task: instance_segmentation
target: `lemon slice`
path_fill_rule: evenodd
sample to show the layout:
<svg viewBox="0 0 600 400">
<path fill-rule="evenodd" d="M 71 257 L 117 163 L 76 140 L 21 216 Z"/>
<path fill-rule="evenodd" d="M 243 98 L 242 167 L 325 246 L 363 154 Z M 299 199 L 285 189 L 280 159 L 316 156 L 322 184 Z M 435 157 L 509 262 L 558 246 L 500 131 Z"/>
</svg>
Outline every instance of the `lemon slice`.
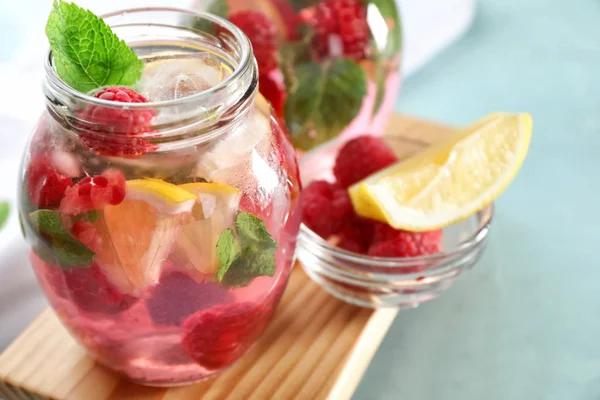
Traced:
<svg viewBox="0 0 600 400">
<path fill-rule="evenodd" d="M 120 205 L 104 207 L 102 215 L 96 222 L 102 235 L 102 249 L 96 255 L 96 261 L 105 272 L 108 278 L 125 293 L 137 294 L 145 288 L 158 282 L 163 262 L 173 247 L 178 229 L 185 221 L 185 217 L 189 216 L 196 201 L 196 196 L 177 186 L 157 179 L 128 180 L 126 198 Z"/>
<path fill-rule="evenodd" d="M 237 188 L 225 184 L 215 183 L 192 183 L 179 186 L 193 195 L 197 200 L 192 211 L 193 220 L 182 227 L 177 238 L 177 248 L 176 253 L 186 260 L 182 263 L 195 273 L 204 274 L 214 274 L 220 266 L 216 247 L 219 236 L 225 229 L 233 227 L 236 214 L 242 194 Z"/>
<path fill-rule="evenodd" d="M 442 228 L 472 215 L 484 208 L 500 195 L 514 178 L 521 167 L 529 147 L 532 131 L 532 120 L 529 114 L 516 114 L 496 113 L 480 119 L 469 127 L 452 135 L 445 141 L 413 157 L 389 167 L 352 186 L 349 190 L 354 208 L 359 215 L 387 223 L 395 228 L 418 232 Z"/>
</svg>

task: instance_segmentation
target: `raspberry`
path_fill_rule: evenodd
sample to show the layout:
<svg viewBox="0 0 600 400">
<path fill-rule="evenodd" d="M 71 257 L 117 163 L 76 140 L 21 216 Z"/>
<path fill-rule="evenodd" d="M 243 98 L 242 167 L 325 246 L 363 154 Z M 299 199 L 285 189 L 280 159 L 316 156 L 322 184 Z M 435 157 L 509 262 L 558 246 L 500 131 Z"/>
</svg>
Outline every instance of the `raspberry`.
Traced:
<svg viewBox="0 0 600 400">
<path fill-rule="evenodd" d="M 190 357 L 206 369 L 215 370 L 223 368 L 233 363 L 246 352 L 262 332 L 268 323 L 272 312 L 271 302 L 264 301 L 261 305 L 247 302 L 241 303 L 219 305 L 210 309 L 198 312 L 189 317 L 183 324 L 183 330 L 182 345 Z"/>
<path fill-rule="evenodd" d="M 314 181 L 305 188 L 302 193 L 303 198 L 302 202 L 303 208 L 303 222 L 318 235 L 325 239 L 332 235 L 340 232 L 344 226 L 345 219 L 353 212 L 352 207 L 347 192 L 337 185 L 324 181 Z"/>
<path fill-rule="evenodd" d="M 339 235 L 340 240 L 337 246 L 345 250 L 361 254 L 367 254 L 370 245 L 373 239 L 373 230 L 374 224 L 372 221 L 358 217 L 356 217 L 347 223 Z"/>
<path fill-rule="evenodd" d="M 103 106 L 92 106 L 83 111 L 82 119 L 89 124 L 97 125 L 90 130 L 89 126 L 82 127 L 81 137 L 84 144 L 98 154 L 108 156 L 116 156 L 137 157 L 156 149 L 157 147 L 144 138 L 151 130 L 152 121 L 155 115 L 154 111 L 149 109 L 137 110 L 129 110 L 121 108 L 114 108 Z M 104 100 L 122 103 L 148 103 L 147 99 L 132 89 L 124 87 L 106 87 L 94 94 L 94 97 Z"/>
<path fill-rule="evenodd" d="M 391 227 L 383 228 L 381 223 L 375 227 L 374 241 L 369 250 L 368 254 L 372 256 L 387 257 L 415 257 L 423 255 L 435 254 L 441 251 L 442 230 L 426 232 L 411 232 L 400 230 L 395 230 Z"/>
<path fill-rule="evenodd" d="M 367 20 L 367 14 L 365 6 L 359 0 L 324 0 L 308 13 L 304 13 L 304 19 L 314 28 L 314 35 L 312 43 L 313 51 L 318 59 L 343 56 L 359 61 L 367 57 L 370 36 L 370 32 Z"/>
<path fill-rule="evenodd" d="M 146 305 L 154 323 L 168 325 L 179 325 L 188 317 L 195 312 L 223 303 L 231 299 L 233 296 L 218 283 L 198 283 L 184 273 L 176 271 L 172 271 L 163 276 L 159 282 L 152 290 L 149 297 L 146 301 Z"/>
<path fill-rule="evenodd" d="M 339 184 L 345 188 L 394 163 L 398 160 L 396 156 L 381 138 L 366 135 L 358 137 L 347 142 L 340 150 L 337 156 L 333 172 Z"/>
<path fill-rule="evenodd" d="M 260 92 L 271 104 L 277 116 L 283 117 L 284 110 L 284 106 L 287 96 L 283 79 L 283 75 L 279 69 L 275 69 L 266 74 L 261 74 L 259 77 L 259 88 Z"/>
<path fill-rule="evenodd" d="M 29 194 L 33 204 L 40 208 L 52 208 L 58 206 L 65 195 L 65 191 L 73 184 L 71 178 L 63 175 L 54 168 L 49 157 L 41 153 L 34 153 L 31 157 L 28 171 L 27 182 Z"/>
<path fill-rule="evenodd" d="M 249 38 L 257 61 L 260 75 L 265 74 L 278 67 L 277 66 L 276 52 L 277 48 L 277 29 L 274 23 L 266 16 L 260 12 L 248 10 L 236 12 L 229 17 L 229 21 L 238 26 Z"/>
<path fill-rule="evenodd" d="M 112 315 L 124 311 L 132 306 L 138 300 L 135 297 L 121 293 L 115 286 L 110 283 L 100 268 L 95 263 L 86 268 L 76 268 L 69 270 L 63 270 L 57 267 L 47 265 L 46 273 L 45 275 L 48 282 L 58 296 L 74 303 L 82 311 Z"/>
<path fill-rule="evenodd" d="M 74 223 L 71 231 L 73 236 L 80 242 L 93 251 L 96 252 L 101 251 L 102 239 L 99 233 L 95 227 L 91 222 L 83 220 L 79 220 Z"/>
<path fill-rule="evenodd" d="M 125 179 L 121 171 L 114 169 L 107 169 L 100 175 L 84 178 L 76 184 L 66 190 L 64 199 L 60 202 L 60 211 L 65 214 L 71 215 L 75 215 L 95 210 L 99 210 L 108 205 L 118 205 L 124 200 L 126 193 L 126 184 Z"/>
</svg>

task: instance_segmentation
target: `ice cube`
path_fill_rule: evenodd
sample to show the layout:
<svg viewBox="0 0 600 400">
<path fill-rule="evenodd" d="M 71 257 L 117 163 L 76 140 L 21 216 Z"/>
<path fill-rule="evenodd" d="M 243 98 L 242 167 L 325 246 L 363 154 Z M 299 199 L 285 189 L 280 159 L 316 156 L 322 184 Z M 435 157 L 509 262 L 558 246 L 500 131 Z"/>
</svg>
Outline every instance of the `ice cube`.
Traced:
<svg viewBox="0 0 600 400">
<path fill-rule="evenodd" d="M 248 169 L 251 165 L 252 161 L 251 157 L 254 149 L 258 148 L 262 142 L 267 142 L 270 147 L 270 122 L 266 117 L 257 111 L 253 111 L 243 123 L 235 128 L 217 141 L 201 158 L 197 166 L 196 172 L 196 176 L 208 180 L 213 180 L 217 174 L 221 176 L 234 174 L 234 169 L 243 172 L 242 176 L 247 176 Z M 222 179 L 221 183 L 233 184 L 227 179 Z M 230 174 L 228 170 L 232 170 Z"/>
<path fill-rule="evenodd" d="M 166 101 L 190 96 L 206 90 L 218 84 L 230 74 L 230 70 L 214 55 L 207 53 L 196 53 L 187 55 L 173 55 L 171 59 L 166 55 L 160 55 L 146 63 L 139 85 L 140 92 L 151 101 Z"/>
</svg>

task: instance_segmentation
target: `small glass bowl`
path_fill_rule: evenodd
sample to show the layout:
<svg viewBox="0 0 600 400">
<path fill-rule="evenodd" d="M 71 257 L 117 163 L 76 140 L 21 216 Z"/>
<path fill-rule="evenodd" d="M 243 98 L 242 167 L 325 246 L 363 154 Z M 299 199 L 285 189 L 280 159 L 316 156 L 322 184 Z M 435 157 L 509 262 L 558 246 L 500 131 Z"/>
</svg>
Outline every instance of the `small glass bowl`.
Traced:
<svg viewBox="0 0 600 400">
<path fill-rule="evenodd" d="M 367 256 L 346 251 L 331 244 L 320 237 L 303 224 L 298 239 L 297 256 L 307 274 L 328 292 L 344 301 L 364 307 L 377 308 L 387 307 L 414 308 L 420 304 L 438 296 L 450 287 L 461 273 L 473 267 L 482 255 L 493 219 L 494 209 L 492 205 L 469 218 L 443 230 L 443 252 L 425 256 L 405 258 L 387 258 Z"/>
</svg>

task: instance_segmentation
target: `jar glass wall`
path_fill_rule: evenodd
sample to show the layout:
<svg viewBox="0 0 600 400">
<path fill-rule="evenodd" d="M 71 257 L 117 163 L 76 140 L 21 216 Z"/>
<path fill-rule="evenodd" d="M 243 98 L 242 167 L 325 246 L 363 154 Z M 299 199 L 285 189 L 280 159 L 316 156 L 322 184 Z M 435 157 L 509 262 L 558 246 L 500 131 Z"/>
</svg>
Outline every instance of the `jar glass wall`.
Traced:
<svg viewBox="0 0 600 400">
<path fill-rule="evenodd" d="M 146 63 L 137 90 L 150 101 L 146 103 L 117 103 L 75 91 L 58 78 L 52 54 L 47 57 L 45 89 L 47 108 L 34 131 L 23 162 L 20 192 L 20 218 L 37 278 L 57 314 L 77 340 L 103 364 L 137 382 L 154 385 L 175 385 L 206 378 L 236 362 L 255 342 L 265 328 L 289 278 L 300 220 L 298 167 L 287 135 L 258 91 L 257 69 L 249 41 L 236 27 L 214 16 L 169 8 L 128 10 L 105 16 L 105 21 Z"/>
</svg>

